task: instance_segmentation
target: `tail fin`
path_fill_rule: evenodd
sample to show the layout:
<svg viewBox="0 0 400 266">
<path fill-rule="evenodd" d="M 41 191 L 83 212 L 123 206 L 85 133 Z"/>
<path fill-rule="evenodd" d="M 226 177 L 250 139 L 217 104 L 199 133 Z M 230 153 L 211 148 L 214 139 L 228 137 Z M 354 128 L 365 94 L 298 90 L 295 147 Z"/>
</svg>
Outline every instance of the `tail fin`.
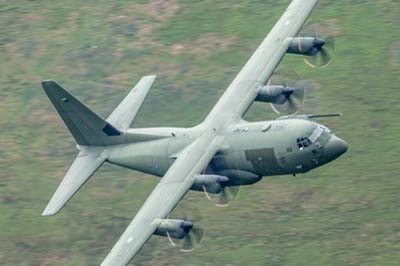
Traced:
<svg viewBox="0 0 400 266">
<path fill-rule="evenodd" d="M 53 81 L 42 81 L 42 86 L 47 95 L 60 115 L 73 136 L 78 144 L 83 145 L 105 146 L 115 144 L 112 138 L 123 134 L 120 131 L 91 110 Z"/>
<path fill-rule="evenodd" d="M 83 104 L 53 81 L 46 81 L 42 82 L 43 89 L 55 107 L 78 144 L 80 152 L 73 163 L 42 214 L 44 216 L 49 216 L 54 215 L 60 211 L 74 195 L 90 178 L 106 160 L 106 153 L 107 147 L 97 147 L 112 145 L 145 141 L 149 141 L 167 137 L 163 134 L 157 135 L 142 133 L 136 133 L 125 131 L 129 126 L 139 110 L 150 88 L 154 82 L 156 76 L 149 76 L 143 78 L 114 111 L 106 121 Z M 115 127 L 109 123 L 115 124 Z"/>
<path fill-rule="evenodd" d="M 45 92 L 55 107 L 78 144 L 85 146 L 105 146 L 121 144 L 131 142 L 147 141 L 161 138 L 166 136 L 152 135 L 126 132 L 132 122 L 137 114 L 155 80 L 156 76 L 145 76 L 139 82 L 111 114 L 106 121 L 66 91 L 54 81 L 43 81 L 42 86 Z"/>
</svg>

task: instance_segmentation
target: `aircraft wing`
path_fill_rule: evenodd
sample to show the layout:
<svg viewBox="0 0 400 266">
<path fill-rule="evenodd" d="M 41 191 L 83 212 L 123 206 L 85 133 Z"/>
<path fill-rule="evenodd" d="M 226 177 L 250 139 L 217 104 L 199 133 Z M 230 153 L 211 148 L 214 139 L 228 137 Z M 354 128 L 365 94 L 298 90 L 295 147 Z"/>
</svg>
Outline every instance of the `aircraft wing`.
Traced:
<svg viewBox="0 0 400 266">
<path fill-rule="evenodd" d="M 287 51 L 292 41 L 292 38 L 297 36 L 302 27 L 310 15 L 319 0 L 293 0 L 282 16 L 234 80 L 230 85 L 208 116 L 205 121 L 206 124 L 211 124 L 217 131 L 241 120 L 243 116 L 253 103 L 257 96 L 261 87 L 265 85 L 270 78 Z"/>
<path fill-rule="evenodd" d="M 291 43 L 291 38 L 296 36 L 319 0 L 294 0 L 266 38 L 247 63 L 206 118 L 202 125 L 205 129 L 205 133 L 197 139 L 182 152 L 178 156 L 175 162 L 148 198 L 131 223 L 103 262 L 100 266 L 125 266 L 157 229 L 156 219 L 165 219 L 180 200 L 187 192 L 193 184 L 194 177 L 205 169 L 222 144 L 222 136 L 225 128 L 240 120 L 256 98 L 260 88 L 267 82 L 286 53 Z"/>
<path fill-rule="evenodd" d="M 191 187 L 193 184 L 195 176 L 203 172 L 219 148 L 222 141 L 221 137 L 216 137 L 214 132 L 205 133 L 182 151 L 174 163 L 147 199 L 126 230 L 102 263 L 101 266 L 126 266 L 132 258 L 142 247 L 145 243 L 157 229 L 156 219 L 165 219 Z"/>
</svg>

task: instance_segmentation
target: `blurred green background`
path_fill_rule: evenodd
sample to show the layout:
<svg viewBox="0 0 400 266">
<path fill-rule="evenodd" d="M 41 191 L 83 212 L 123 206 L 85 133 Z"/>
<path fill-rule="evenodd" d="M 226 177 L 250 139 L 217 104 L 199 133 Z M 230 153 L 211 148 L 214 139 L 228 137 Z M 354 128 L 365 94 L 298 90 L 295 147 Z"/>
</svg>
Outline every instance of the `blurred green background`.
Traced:
<svg viewBox="0 0 400 266">
<path fill-rule="evenodd" d="M 123 0 L 0 1 L 0 265 L 27 266 L 92 266 L 99 265 L 158 181 L 157 178 L 109 165 L 104 166 L 58 216 L 46 218 L 39 217 L 76 153 L 75 143 L 41 89 L 40 82 L 45 79 L 54 79 L 99 113 L 106 116 L 144 74 L 158 74 L 158 79 L 133 126 L 192 126 L 202 120 L 288 5 L 289 1 L 266 0 L 230 1 L 206 0 Z M 239 197 L 229 208 L 219 209 L 207 200 L 202 193 L 191 192 L 185 197 L 183 209 L 196 207 L 202 210 L 207 235 L 203 246 L 188 255 L 170 247 L 166 238 L 153 237 L 130 265 L 371 265 L 400 265 L 400 144 L 400 3 L 396 0 L 321 0 L 310 19 L 311 23 L 327 23 L 334 25 L 337 35 L 337 47 L 334 60 L 327 69 L 318 70 L 307 67 L 301 57 L 286 56 L 279 69 L 293 69 L 319 86 L 312 94 L 314 113 L 343 112 L 344 118 L 321 121 L 350 143 L 349 152 L 335 162 L 302 176 L 265 177 L 259 184 L 243 188 Z M 268 105 L 256 104 L 247 116 L 251 121 L 277 118 Z"/>
</svg>

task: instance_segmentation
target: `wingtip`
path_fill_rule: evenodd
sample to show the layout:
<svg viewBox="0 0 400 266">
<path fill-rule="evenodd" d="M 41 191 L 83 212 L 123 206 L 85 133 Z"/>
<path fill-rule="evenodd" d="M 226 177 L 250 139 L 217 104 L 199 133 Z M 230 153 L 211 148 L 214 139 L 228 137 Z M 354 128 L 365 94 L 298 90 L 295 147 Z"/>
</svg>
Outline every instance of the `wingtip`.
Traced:
<svg viewBox="0 0 400 266">
<path fill-rule="evenodd" d="M 54 213 L 46 212 L 44 211 L 41 215 L 43 217 L 47 217 L 56 215 Z"/>
<path fill-rule="evenodd" d="M 144 78 L 151 79 L 156 79 L 157 76 L 155 75 L 146 75 L 148 76 L 144 76 Z"/>
<path fill-rule="evenodd" d="M 58 86 L 56 82 L 52 80 L 45 80 L 41 82 L 42 88 L 45 90 L 47 90 L 55 87 Z"/>
<path fill-rule="evenodd" d="M 41 216 L 45 216 L 43 217 L 49 216 L 53 216 L 58 213 L 56 212 L 58 211 L 50 210 L 47 206 L 46 209 L 42 212 Z"/>
<path fill-rule="evenodd" d="M 43 85 L 47 85 L 56 83 L 52 80 L 44 80 L 40 83 Z"/>
</svg>

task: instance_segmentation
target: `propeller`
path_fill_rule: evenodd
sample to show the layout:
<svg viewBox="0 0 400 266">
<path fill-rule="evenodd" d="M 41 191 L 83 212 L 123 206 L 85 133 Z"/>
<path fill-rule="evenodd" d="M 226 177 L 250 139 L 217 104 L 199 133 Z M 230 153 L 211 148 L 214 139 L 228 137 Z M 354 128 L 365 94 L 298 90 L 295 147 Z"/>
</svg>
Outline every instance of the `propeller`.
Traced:
<svg viewBox="0 0 400 266">
<path fill-rule="evenodd" d="M 283 85 L 284 89 L 282 95 L 282 99 L 277 103 L 271 103 L 272 109 L 278 114 L 290 115 L 297 114 L 299 110 L 299 108 L 303 106 L 305 99 L 306 91 L 313 86 L 307 81 L 303 80 L 297 72 L 293 71 L 277 71 L 271 78 L 268 82 L 267 86 L 279 85 Z"/>
<path fill-rule="evenodd" d="M 182 246 L 180 250 L 183 252 L 192 252 L 194 248 L 195 247 L 200 244 L 201 244 L 205 234 L 205 230 L 204 229 L 195 227 L 192 224 L 192 226 L 187 232 L 185 231 L 186 234 L 184 238 L 183 237 L 183 242 Z"/>
<path fill-rule="evenodd" d="M 304 57 L 304 60 L 306 64 L 313 68 L 326 68 L 332 61 L 333 55 L 335 51 L 336 45 L 336 35 L 331 26 L 322 24 L 311 24 L 313 25 L 306 26 L 305 29 L 301 35 L 301 37 L 314 37 L 314 48 L 309 54 Z"/>
<path fill-rule="evenodd" d="M 183 221 L 181 224 L 181 228 L 185 235 L 180 239 L 173 238 L 167 231 L 167 236 L 171 245 L 179 247 L 182 252 L 192 252 L 194 249 L 202 244 L 206 231 L 202 228 L 197 226 L 202 220 L 202 216 L 200 212 L 197 208 L 191 207 L 192 208 L 183 215 L 180 215 L 179 212 L 173 216 L 177 217 Z"/>
<path fill-rule="evenodd" d="M 230 202 L 236 199 L 237 198 L 240 191 L 240 186 L 228 186 L 229 182 L 229 179 L 221 181 L 219 181 L 219 184 L 221 188 L 221 191 L 217 194 L 208 192 L 206 186 L 203 186 L 203 189 L 207 198 L 211 201 L 216 202 L 216 206 L 219 207 L 225 207 L 229 206 Z"/>
</svg>

